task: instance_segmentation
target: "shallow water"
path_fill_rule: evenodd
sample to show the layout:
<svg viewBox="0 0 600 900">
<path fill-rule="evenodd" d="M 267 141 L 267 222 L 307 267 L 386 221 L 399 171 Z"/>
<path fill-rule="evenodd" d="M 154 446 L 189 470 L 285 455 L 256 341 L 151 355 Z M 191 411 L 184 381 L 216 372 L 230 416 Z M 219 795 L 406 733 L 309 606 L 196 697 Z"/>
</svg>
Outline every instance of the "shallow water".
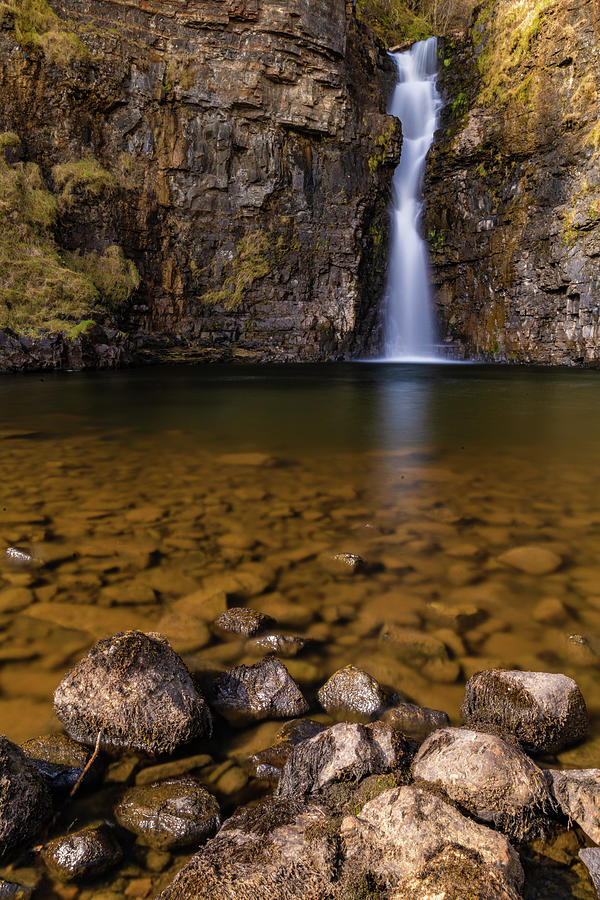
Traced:
<svg viewBox="0 0 600 900">
<path fill-rule="evenodd" d="M 63 674 L 98 637 L 131 627 L 163 632 L 196 672 L 257 660 L 241 643 L 214 640 L 200 611 L 192 617 L 178 601 L 204 586 L 208 595 L 224 588 L 230 605 L 246 604 L 275 616 L 287 631 L 313 639 L 304 653 L 285 662 L 308 696 L 337 668 L 350 662 L 366 669 L 386 686 L 422 704 L 445 709 L 456 723 L 467 676 L 493 665 L 566 672 L 580 683 L 594 720 L 592 738 L 558 759 L 565 766 L 598 765 L 600 732 L 600 377 L 594 372 L 462 366 L 357 365 L 154 369 L 103 374 L 11 377 L 0 380 L 0 545 L 30 549 L 45 565 L 30 569 L 2 567 L 0 588 L 0 730 L 17 742 L 59 726 L 52 716 L 51 695 Z M 525 574 L 499 559 L 510 548 L 532 544 L 552 549 L 564 560 L 560 568 L 544 577 Z M 222 737 L 221 758 L 266 745 L 275 728 L 268 724 L 248 733 Z M 354 575 L 330 558 L 339 552 L 360 554 L 367 571 Z"/>
</svg>

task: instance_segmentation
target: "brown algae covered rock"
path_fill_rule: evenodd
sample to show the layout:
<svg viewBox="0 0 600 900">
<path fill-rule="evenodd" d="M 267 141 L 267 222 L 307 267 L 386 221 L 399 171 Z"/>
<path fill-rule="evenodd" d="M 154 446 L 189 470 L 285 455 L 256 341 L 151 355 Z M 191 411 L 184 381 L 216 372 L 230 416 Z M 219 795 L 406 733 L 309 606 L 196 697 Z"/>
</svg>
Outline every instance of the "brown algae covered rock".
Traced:
<svg viewBox="0 0 600 900">
<path fill-rule="evenodd" d="M 51 811 L 51 802 L 48 789 L 34 762 L 27 758 L 22 749 L 4 736 L 0 736 L 0 859 L 5 858 L 14 848 L 24 849 L 50 815 Z"/>
<path fill-rule="evenodd" d="M 0 896 L 1 900 L 30 900 L 33 893 L 33 888 L 12 882 L 10 882 L 0 879 Z"/>
<path fill-rule="evenodd" d="M 472 900 L 519 900 L 524 877 L 518 856 L 504 836 L 469 819 L 433 793 L 413 786 L 389 789 L 364 805 L 358 816 L 349 816 L 342 820 L 341 829 L 345 859 L 342 877 L 343 890 L 340 897 L 387 897 L 408 900 L 454 900 L 461 898 Z"/>
<path fill-rule="evenodd" d="M 220 675 L 212 685 L 210 698 L 211 704 L 230 724 L 241 727 L 249 723 L 269 718 L 294 718 L 305 714 L 309 708 L 305 699 L 283 663 L 277 658 L 268 658 L 260 661 L 251 666 L 240 665 Z"/>
<path fill-rule="evenodd" d="M 576 822 L 581 828 L 596 844 L 600 844 L 600 769 L 586 769 L 582 770 L 546 770 L 546 774 L 550 781 L 551 792 L 558 806 L 567 818 Z"/>
<path fill-rule="evenodd" d="M 489 822 L 518 842 L 545 832 L 553 804 L 544 773 L 515 745 L 491 734 L 458 728 L 446 728 L 434 732 L 421 746 L 413 762 L 412 771 L 415 779 L 441 788 L 448 797 L 482 820 Z"/>
<path fill-rule="evenodd" d="M 565 675 L 540 672 L 507 671 L 496 669 L 477 673 L 467 682 L 465 698 L 461 711 L 464 723 L 472 727 L 489 727 L 495 730 L 513 735 L 531 752 L 554 753 L 584 738 L 589 726 L 589 719 L 584 699 L 576 682 Z"/>
<path fill-rule="evenodd" d="M 42 858 L 52 874 L 62 881 L 67 881 L 98 876 L 118 863 L 122 857 L 121 849 L 107 826 L 102 825 L 97 827 L 90 826 L 57 838 L 47 843 L 42 850 Z"/>
<path fill-rule="evenodd" d="M 192 777 L 166 779 L 157 783 L 133 787 L 126 791 L 114 810 L 116 820 L 124 828 L 139 836 L 144 843 L 158 850 L 169 850 L 194 845 L 213 835 L 219 827 L 221 820 L 219 804 L 213 795 L 196 779 Z"/>
<path fill-rule="evenodd" d="M 381 719 L 411 739 L 417 741 L 422 741 L 434 731 L 446 727 L 450 724 L 448 715 L 442 711 L 418 706 L 408 702 L 401 702 L 386 710 Z"/>
<path fill-rule="evenodd" d="M 407 746 L 403 739 L 391 726 L 380 723 L 365 725 L 357 723 L 339 723 L 294 747 L 284 767 L 278 791 L 278 797 L 299 797 L 319 791 L 333 782 L 342 781 L 357 782 L 369 775 L 389 772 L 406 765 Z"/>
<path fill-rule="evenodd" d="M 155 754 L 171 753 L 179 746 L 197 738 L 210 736 L 212 729 L 210 712 L 204 700 L 198 692 L 185 665 L 166 640 L 159 635 L 130 631 L 99 641 L 89 652 L 64 678 L 54 694 L 54 708 L 65 729 L 74 740 L 94 745 L 100 733 L 100 746 L 109 749 L 129 749 Z"/>
<path fill-rule="evenodd" d="M 376 715 L 381 709 L 384 703 L 384 693 L 377 681 L 367 673 L 356 667 L 348 665 L 334 673 L 324 685 L 318 690 L 318 700 L 323 709 L 335 717 L 354 720 L 359 719 L 368 719 Z"/>
<path fill-rule="evenodd" d="M 223 612 L 215 619 L 212 625 L 213 630 L 218 636 L 226 638 L 250 637 L 255 635 L 274 624 L 270 617 L 246 607 L 234 607 Z"/>
<path fill-rule="evenodd" d="M 160 900 L 334 900 L 338 895 L 334 891 L 337 863 L 337 844 L 335 831 L 326 810 L 317 804 L 306 804 L 295 799 L 270 798 L 257 806 L 241 810 L 228 819 L 218 833 L 192 858 L 160 896 Z"/>
</svg>

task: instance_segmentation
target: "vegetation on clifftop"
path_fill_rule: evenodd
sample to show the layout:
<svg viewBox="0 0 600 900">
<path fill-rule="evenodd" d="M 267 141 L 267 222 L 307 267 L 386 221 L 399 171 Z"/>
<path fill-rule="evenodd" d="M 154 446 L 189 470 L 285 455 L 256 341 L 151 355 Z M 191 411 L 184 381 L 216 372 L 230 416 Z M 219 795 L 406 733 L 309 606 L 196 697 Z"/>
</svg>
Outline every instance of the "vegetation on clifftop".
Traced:
<svg viewBox="0 0 600 900">
<path fill-rule="evenodd" d="M 356 6 L 358 18 L 371 26 L 385 45 L 389 48 L 405 46 L 434 35 L 442 35 L 457 27 L 465 27 L 469 21 L 475 0 L 357 0 Z"/>
<path fill-rule="evenodd" d="M 75 336 L 80 325 L 125 302 L 139 285 L 139 276 L 133 263 L 125 259 L 119 247 L 110 247 L 102 253 L 63 252 L 55 240 L 54 233 L 61 200 L 49 191 L 36 164 L 25 162 L 8 163 L 6 155 L 19 147 L 19 138 L 13 133 L 0 134 L 0 272 L 0 328 L 9 328 L 18 333 L 29 334 L 60 331 L 71 337 Z"/>
<path fill-rule="evenodd" d="M 45 0 L 8 0 L 0 14 L 0 20 L 12 15 L 16 40 L 29 51 L 43 53 L 47 60 L 57 65 L 66 65 L 75 60 L 82 60 L 88 58 L 90 54 L 86 46 L 64 21 L 60 19 Z"/>
</svg>

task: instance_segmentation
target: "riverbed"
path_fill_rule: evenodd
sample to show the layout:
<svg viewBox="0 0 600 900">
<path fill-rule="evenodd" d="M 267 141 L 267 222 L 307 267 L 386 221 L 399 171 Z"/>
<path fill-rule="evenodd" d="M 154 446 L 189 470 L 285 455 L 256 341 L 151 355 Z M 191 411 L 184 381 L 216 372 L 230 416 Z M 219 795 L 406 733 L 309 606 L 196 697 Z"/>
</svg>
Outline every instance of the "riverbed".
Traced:
<svg viewBox="0 0 600 900">
<path fill-rule="evenodd" d="M 334 670 L 348 663 L 363 667 L 388 688 L 422 704 L 442 709 L 457 723 L 466 678 L 478 669 L 500 666 L 566 672 L 581 684 L 597 732 L 600 721 L 600 466 L 600 381 L 596 372 L 449 365 L 429 366 L 352 364 L 331 366 L 146 369 L 104 374 L 70 374 L 4 378 L 0 383 L 1 544 L 30 551 L 40 562 L 31 569 L 4 565 L 0 595 L 0 722 L 8 737 L 18 742 L 58 726 L 52 715 L 51 694 L 65 672 L 98 637 L 132 627 L 166 634 L 194 671 L 256 661 L 245 644 L 214 640 L 203 616 L 190 615 L 179 601 L 198 590 L 226 593 L 229 605 L 248 605 L 272 616 L 289 632 L 310 640 L 304 652 L 285 664 L 310 697 Z M 505 561 L 508 550 L 534 545 L 559 555 L 561 563 L 546 574 L 531 574 Z M 562 765 L 584 765 L 589 749 L 566 751 Z M 397 643 L 394 629 L 415 632 L 414 644 Z M 357 569 L 331 557 L 355 553 L 362 561 Z"/>
</svg>

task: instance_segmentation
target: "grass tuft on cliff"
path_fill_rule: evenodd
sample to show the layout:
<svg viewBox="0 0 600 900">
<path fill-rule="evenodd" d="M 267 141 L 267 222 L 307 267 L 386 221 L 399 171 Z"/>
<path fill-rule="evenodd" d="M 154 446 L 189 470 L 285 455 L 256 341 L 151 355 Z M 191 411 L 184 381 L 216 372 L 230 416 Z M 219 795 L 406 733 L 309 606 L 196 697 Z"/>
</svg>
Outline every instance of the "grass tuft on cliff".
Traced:
<svg viewBox="0 0 600 900">
<path fill-rule="evenodd" d="M 45 0 L 8 0 L 4 8 L 5 12 L 12 15 L 16 39 L 20 45 L 31 51 L 43 54 L 48 61 L 56 65 L 69 65 L 73 60 L 81 61 L 89 58 L 90 54 L 86 46 L 75 33 L 69 30 L 67 23 L 60 19 Z"/>
<path fill-rule="evenodd" d="M 402 0 L 357 0 L 356 8 L 358 18 L 371 26 L 384 44 L 388 48 L 411 43 L 427 38 L 433 34 L 432 25 L 426 16 L 409 8 Z"/>
<path fill-rule="evenodd" d="M 132 262 L 125 259 L 119 247 L 109 247 L 103 254 L 62 252 L 54 237 L 59 205 L 57 198 L 49 191 L 36 164 L 25 162 L 8 163 L 6 151 L 18 147 L 18 137 L 11 133 L 0 134 L 0 298 L 0 328 L 9 328 L 20 334 L 36 335 L 42 333 L 62 332 L 69 337 L 76 337 L 82 323 L 88 322 L 105 311 L 124 303 L 139 285 L 139 276 Z"/>
</svg>

